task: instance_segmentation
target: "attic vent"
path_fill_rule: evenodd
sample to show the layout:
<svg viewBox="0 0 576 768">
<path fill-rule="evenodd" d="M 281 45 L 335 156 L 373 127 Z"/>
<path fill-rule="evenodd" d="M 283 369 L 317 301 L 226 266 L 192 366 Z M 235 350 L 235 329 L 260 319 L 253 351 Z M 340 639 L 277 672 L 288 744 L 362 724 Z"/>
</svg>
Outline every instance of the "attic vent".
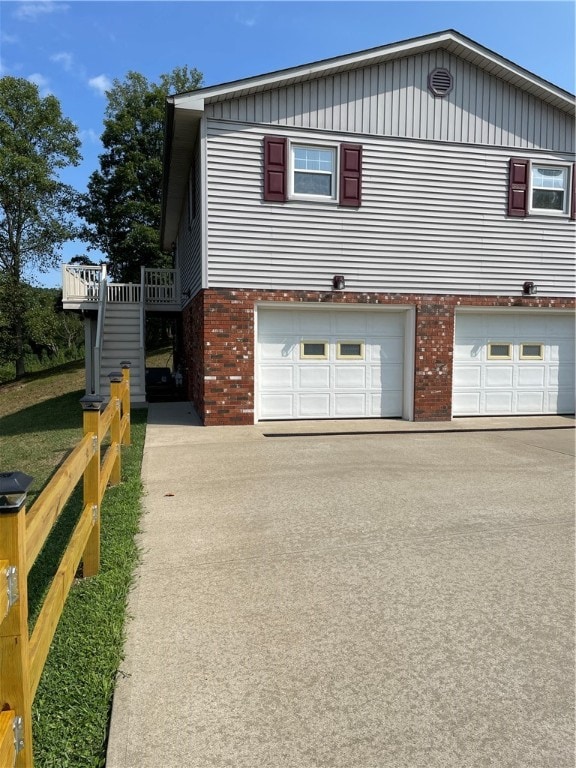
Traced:
<svg viewBox="0 0 576 768">
<path fill-rule="evenodd" d="M 436 96 L 445 96 L 452 90 L 453 84 L 453 78 L 451 73 L 445 68 L 435 68 L 429 75 L 428 82 L 428 86 L 431 92 Z"/>
</svg>

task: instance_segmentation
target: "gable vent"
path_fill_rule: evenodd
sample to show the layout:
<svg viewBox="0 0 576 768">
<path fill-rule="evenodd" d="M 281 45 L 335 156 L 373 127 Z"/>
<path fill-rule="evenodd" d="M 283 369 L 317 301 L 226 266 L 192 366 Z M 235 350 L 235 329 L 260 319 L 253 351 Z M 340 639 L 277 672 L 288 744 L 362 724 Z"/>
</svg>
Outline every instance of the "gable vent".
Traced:
<svg viewBox="0 0 576 768">
<path fill-rule="evenodd" d="M 436 68 L 429 74 L 428 81 L 429 90 L 436 96 L 445 96 L 453 89 L 453 76 L 446 68 Z"/>
</svg>

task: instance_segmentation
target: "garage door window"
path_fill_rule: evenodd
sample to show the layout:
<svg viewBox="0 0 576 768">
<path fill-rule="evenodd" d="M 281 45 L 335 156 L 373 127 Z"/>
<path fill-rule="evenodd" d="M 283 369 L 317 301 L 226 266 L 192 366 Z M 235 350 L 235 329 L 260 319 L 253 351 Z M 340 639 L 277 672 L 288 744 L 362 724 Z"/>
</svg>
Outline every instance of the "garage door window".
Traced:
<svg viewBox="0 0 576 768">
<path fill-rule="evenodd" d="M 509 360 L 513 358 L 511 353 L 512 347 L 511 343 L 496 342 L 490 342 L 488 346 L 488 359 L 495 360 Z"/>
<path fill-rule="evenodd" d="M 327 342 L 321 341 L 305 341 L 301 341 L 300 354 L 301 359 L 327 359 Z"/>
<path fill-rule="evenodd" d="M 539 343 L 521 343 L 520 359 L 525 360 L 543 360 L 543 344 Z"/>
<path fill-rule="evenodd" d="M 349 359 L 360 360 L 364 359 L 364 345 L 362 341 L 339 341 L 337 347 L 337 359 Z"/>
</svg>

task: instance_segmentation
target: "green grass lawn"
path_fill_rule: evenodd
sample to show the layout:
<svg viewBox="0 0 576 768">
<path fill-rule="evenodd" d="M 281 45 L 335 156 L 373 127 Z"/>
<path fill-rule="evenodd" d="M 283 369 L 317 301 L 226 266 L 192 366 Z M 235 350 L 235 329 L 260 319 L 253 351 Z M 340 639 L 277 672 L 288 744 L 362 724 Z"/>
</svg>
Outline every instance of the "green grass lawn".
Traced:
<svg viewBox="0 0 576 768">
<path fill-rule="evenodd" d="M 138 555 L 135 538 L 139 526 L 141 489 L 140 472 L 146 424 L 146 411 L 132 411 L 132 446 L 122 448 L 122 484 L 107 490 L 101 509 L 101 568 L 99 574 L 89 579 L 79 579 L 72 588 L 59 624 L 33 704 L 34 759 L 36 768 L 96 768 L 104 765 L 108 725 L 115 680 L 122 657 L 123 633 L 127 597 Z M 0 471 L 21 470 L 33 476 L 34 480 L 28 499 L 28 508 L 62 460 L 82 436 L 82 412 L 80 407 L 82 372 L 73 368 L 0 387 Z M 30 623 L 32 627 L 59 561 L 81 510 L 81 489 L 78 489 L 65 509 L 29 575 Z"/>
</svg>

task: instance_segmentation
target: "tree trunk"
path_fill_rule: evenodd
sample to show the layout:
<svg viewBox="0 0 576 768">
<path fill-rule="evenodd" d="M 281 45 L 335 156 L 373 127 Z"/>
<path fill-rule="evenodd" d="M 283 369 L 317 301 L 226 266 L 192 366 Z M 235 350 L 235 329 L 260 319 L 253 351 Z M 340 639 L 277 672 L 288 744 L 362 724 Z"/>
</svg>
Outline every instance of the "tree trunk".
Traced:
<svg viewBox="0 0 576 768">
<path fill-rule="evenodd" d="M 15 332 L 16 352 L 16 358 L 15 362 L 16 372 L 16 378 L 21 378 L 26 374 L 25 365 L 23 335 L 23 324 L 19 316 L 15 318 L 14 328 Z"/>
</svg>

